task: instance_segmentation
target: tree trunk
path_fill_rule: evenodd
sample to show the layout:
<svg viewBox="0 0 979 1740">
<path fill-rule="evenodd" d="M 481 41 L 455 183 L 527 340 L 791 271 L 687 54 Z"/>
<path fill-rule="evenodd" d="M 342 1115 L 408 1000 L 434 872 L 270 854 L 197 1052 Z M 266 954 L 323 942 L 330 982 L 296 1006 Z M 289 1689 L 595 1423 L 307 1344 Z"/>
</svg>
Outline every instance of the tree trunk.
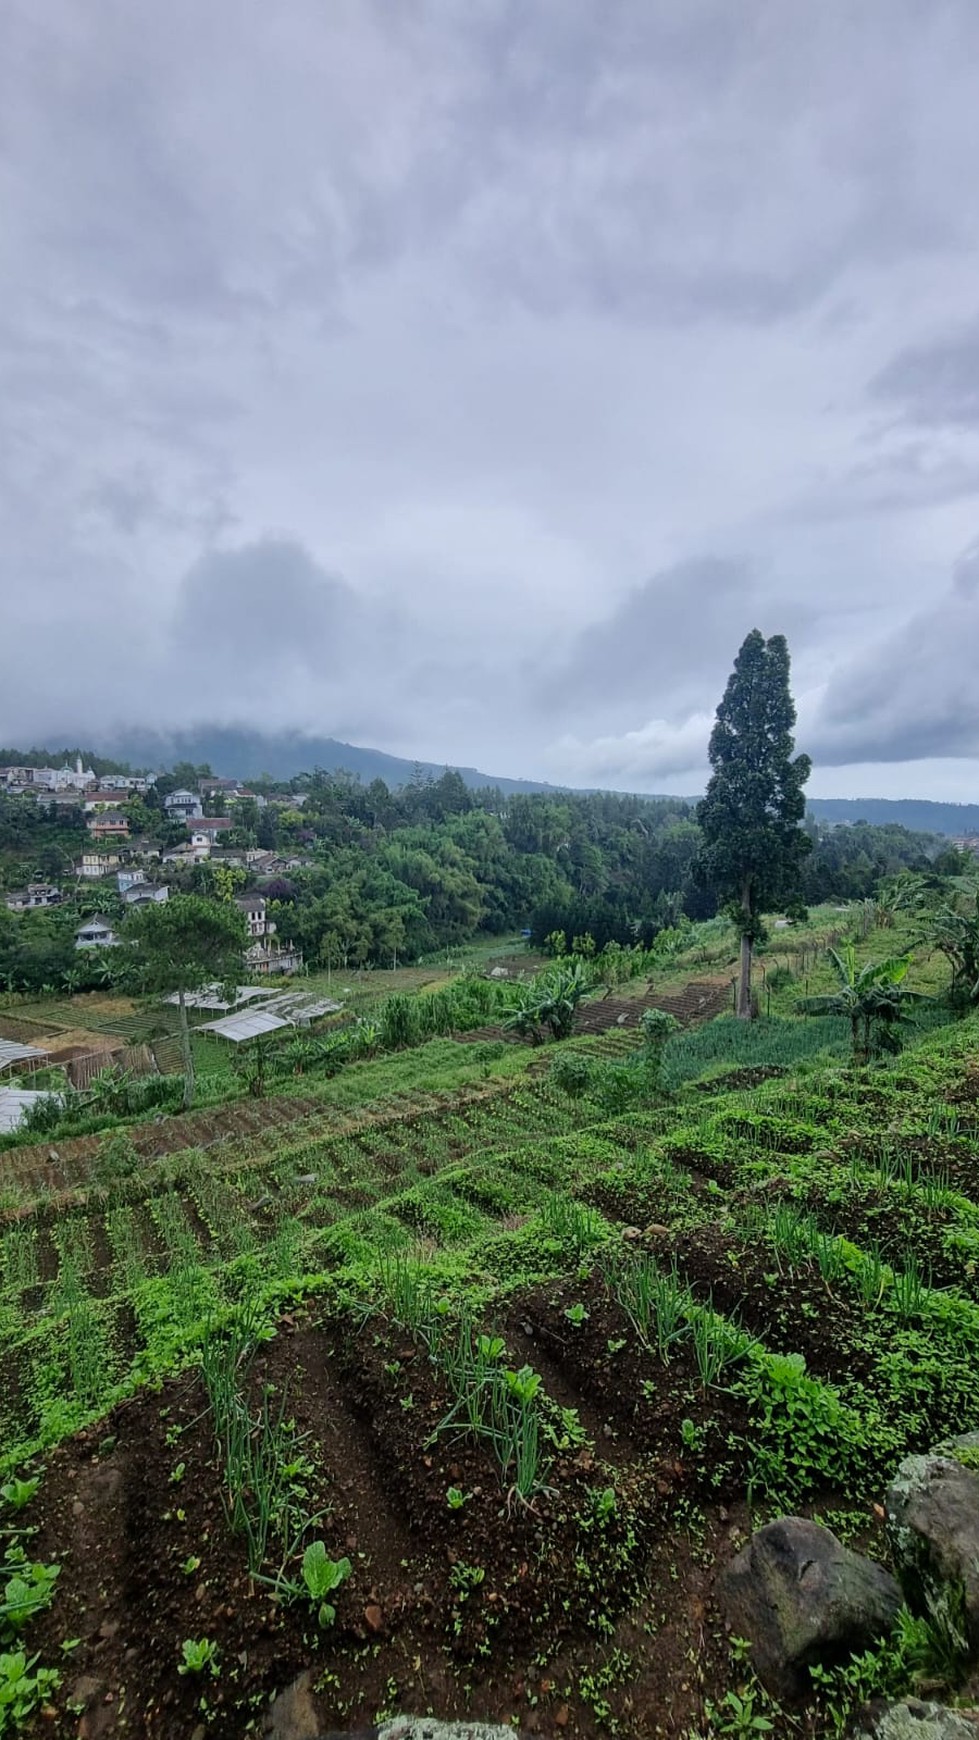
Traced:
<svg viewBox="0 0 979 1740">
<path fill-rule="evenodd" d="M 189 1110 L 193 1102 L 195 1087 L 194 1065 L 188 1018 L 184 992 L 182 988 L 178 991 L 178 1002 L 180 1025 L 180 1040 L 184 1071 L 184 1083 L 183 1110 Z"/>
<path fill-rule="evenodd" d="M 854 1062 L 859 1063 L 863 1061 L 860 1042 L 860 1014 L 854 1014 L 850 1016 L 851 1024 L 852 1053 Z"/>
<path fill-rule="evenodd" d="M 752 1020 L 751 988 L 751 974 L 753 945 L 750 935 L 742 934 L 741 942 L 740 971 L 736 1012 L 739 1019 Z"/>
</svg>

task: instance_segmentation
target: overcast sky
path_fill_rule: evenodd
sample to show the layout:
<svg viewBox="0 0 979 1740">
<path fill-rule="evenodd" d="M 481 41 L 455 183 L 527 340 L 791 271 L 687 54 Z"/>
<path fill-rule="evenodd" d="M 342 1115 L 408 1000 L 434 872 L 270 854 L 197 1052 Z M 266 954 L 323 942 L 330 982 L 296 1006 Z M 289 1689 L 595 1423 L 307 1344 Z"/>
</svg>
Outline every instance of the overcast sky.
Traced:
<svg viewBox="0 0 979 1740">
<path fill-rule="evenodd" d="M 751 627 L 787 634 L 813 794 L 979 797 L 979 4 L 971 0 L 456 0 L 4 0 L 0 24 L 0 741 L 93 737 L 131 721 L 162 727 L 207 721 L 307 728 L 413 756 L 574 783 L 689 792 L 702 784 L 710 720 L 740 642 Z"/>
</svg>

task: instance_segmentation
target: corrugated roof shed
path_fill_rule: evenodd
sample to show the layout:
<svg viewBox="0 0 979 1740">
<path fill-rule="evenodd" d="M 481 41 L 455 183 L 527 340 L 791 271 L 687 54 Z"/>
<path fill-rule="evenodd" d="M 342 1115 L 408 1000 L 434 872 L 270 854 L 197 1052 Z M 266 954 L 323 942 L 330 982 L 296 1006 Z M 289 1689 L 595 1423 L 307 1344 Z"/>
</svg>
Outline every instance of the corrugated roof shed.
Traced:
<svg viewBox="0 0 979 1740">
<path fill-rule="evenodd" d="M 212 1022 L 204 1023 L 197 1031 L 211 1032 L 236 1044 L 259 1037 L 263 1034 L 287 1027 L 290 1023 L 264 1009 L 255 1008 Z"/>
<path fill-rule="evenodd" d="M 25 1045 L 0 1038 L 0 1071 L 10 1068 L 20 1062 L 31 1061 L 38 1064 L 48 1056 L 46 1049 Z"/>
<path fill-rule="evenodd" d="M 1 1088 L 0 1093 L 0 1133 L 9 1133 L 18 1128 L 26 1111 L 34 1104 L 48 1096 L 40 1092 L 7 1088 Z"/>
</svg>

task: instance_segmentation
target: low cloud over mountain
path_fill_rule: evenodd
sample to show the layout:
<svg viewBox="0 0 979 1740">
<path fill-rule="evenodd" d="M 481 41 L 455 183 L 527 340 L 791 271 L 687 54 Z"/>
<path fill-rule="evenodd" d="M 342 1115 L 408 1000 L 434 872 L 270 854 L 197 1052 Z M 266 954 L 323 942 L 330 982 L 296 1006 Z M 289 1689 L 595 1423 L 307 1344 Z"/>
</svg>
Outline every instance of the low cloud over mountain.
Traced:
<svg viewBox="0 0 979 1740">
<path fill-rule="evenodd" d="M 455 8 L 430 0 L 395 10 L 355 0 L 256 13 L 245 32 L 232 0 L 80 13 L 65 0 L 11 0 L 0 19 L 1 221 L 8 263 L 0 299 L 0 589 L 0 734 L 8 739 L 200 720 L 326 732 L 416 755 L 583 783 L 690 785 L 703 771 L 708 724 L 739 642 L 752 626 L 790 636 L 802 739 L 842 779 L 972 794 L 979 762 L 969 671 L 979 602 L 960 560 L 979 534 L 979 227 L 972 183 L 979 142 L 979 14 L 969 0 L 871 0 L 859 9 L 719 0 L 618 0 L 601 10 L 581 0 Z"/>
</svg>

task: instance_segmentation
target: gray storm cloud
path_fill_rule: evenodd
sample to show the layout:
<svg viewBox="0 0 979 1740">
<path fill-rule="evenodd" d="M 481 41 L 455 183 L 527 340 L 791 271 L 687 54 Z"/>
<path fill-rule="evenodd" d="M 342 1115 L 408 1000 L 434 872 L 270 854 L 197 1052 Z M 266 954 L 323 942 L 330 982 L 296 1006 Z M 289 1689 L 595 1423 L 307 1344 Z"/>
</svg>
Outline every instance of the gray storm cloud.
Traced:
<svg viewBox="0 0 979 1740">
<path fill-rule="evenodd" d="M 836 765 L 858 762 L 911 762 L 934 757 L 973 759 L 979 757 L 979 689 L 975 680 L 979 662 L 979 541 L 959 560 L 948 591 L 894 632 L 886 636 L 857 659 L 844 665 L 828 686 L 811 733 L 814 754 L 824 762 Z"/>
<path fill-rule="evenodd" d="M 955 562 L 979 524 L 979 213 L 972 184 L 979 147 L 979 13 L 971 0 L 869 0 L 865 6 L 760 0 L 497 0 L 473 5 L 300 0 L 243 14 L 236 0 L 169 4 L 11 0 L 0 11 L 0 736 L 11 743 L 142 723 L 161 730 L 213 719 L 347 736 L 396 751 L 583 783 L 691 782 L 726 673 L 747 629 L 788 633 L 810 746 L 836 768 L 876 758 L 882 767 L 958 757 L 969 796 L 979 755 L 968 677 L 978 603 Z"/>
<path fill-rule="evenodd" d="M 909 422 L 927 425 L 961 425 L 968 428 L 979 428 L 979 322 L 974 322 L 955 333 L 938 338 L 933 342 L 910 347 L 894 357 L 871 384 L 871 390 L 882 401 L 892 403 Z"/>
</svg>

